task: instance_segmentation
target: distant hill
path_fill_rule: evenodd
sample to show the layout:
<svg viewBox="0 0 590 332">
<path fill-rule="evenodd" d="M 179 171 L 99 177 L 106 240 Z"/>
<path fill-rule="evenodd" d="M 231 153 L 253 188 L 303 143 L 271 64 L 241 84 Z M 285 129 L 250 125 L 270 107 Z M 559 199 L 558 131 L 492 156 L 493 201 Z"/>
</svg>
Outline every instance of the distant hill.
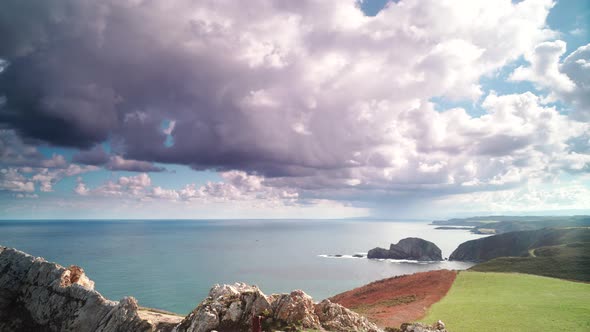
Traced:
<svg viewBox="0 0 590 332">
<path fill-rule="evenodd" d="M 472 270 L 487 272 L 520 272 L 573 280 L 590 281 L 590 227 L 572 227 L 570 228 L 549 228 L 538 230 L 506 233 L 466 242 L 460 245 L 451 255 L 449 259 L 462 261 L 485 262 L 472 267 Z"/>
<path fill-rule="evenodd" d="M 442 226 L 469 226 L 473 227 L 471 231 L 478 234 L 498 234 L 517 231 L 533 230 L 551 227 L 590 227 L 590 216 L 479 216 L 481 217 L 459 218 L 444 220 L 433 221 L 432 224 Z"/>
</svg>

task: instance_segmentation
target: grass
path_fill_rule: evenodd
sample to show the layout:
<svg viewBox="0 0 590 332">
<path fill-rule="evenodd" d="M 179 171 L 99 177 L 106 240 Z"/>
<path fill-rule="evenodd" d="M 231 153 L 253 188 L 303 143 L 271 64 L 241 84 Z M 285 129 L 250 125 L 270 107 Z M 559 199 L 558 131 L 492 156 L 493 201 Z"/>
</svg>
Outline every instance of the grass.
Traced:
<svg viewBox="0 0 590 332">
<path fill-rule="evenodd" d="M 420 320 L 429 324 L 440 319 L 446 324 L 449 330 L 454 332 L 521 331 L 590 331 L 590 284 L 516 273 L 488 273 L 464 271 L 459 273 L 447 296 L 431 307 L 426 317 Z"/>
<path fill-rule="evenodd" d="M 514 272 L 540 275 L 571 280 L 576 280 L 590 282 L 590 243 L 587 242 L 583 243 L 572 243 L 565 245 L 543 247 L 529 250 L 529 257 L 501 257 L 473 266 L 470 270 L 485 272 Z"/>
</svg>

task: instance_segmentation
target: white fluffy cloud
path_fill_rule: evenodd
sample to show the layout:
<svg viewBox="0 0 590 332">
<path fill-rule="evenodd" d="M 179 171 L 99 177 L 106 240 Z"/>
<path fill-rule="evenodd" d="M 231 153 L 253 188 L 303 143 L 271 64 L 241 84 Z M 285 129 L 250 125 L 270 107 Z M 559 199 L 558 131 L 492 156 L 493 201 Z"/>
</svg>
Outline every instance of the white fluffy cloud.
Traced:
<svg viewBox="0 0 590 332">
<path fill-rule="evenodd" d="M 74 164 L 70 164 L 65 168 L 58 169 L 40 168 L 32 170 L 36 173 L 29 178 L 40 185 L 40 191 L 45 192 L 49 192 L 53 191 L 53 185 L 59 181 L 66 177 L 70 177 L 89 172 L 98 170 L 98 168 L 94 166 L 82 166 Z"/>
<path fill-rule="evenodd" d="M 458 108 L 441 112 L 435 111 L 430 103 L 422 104 L 394 114 L 387 103 L 371 103 L 352 106 L 358 109 L 362 119 L 359 123 L 373 129 L 376 137 L 391 137 L 389 144 L 380 145 L 374 148 L 356 151 L 349 162 L 350 166 L 347 170 L 330 170 L 318 171 L 308 176 L 267 179 L 267 183 L 278 186 L 283 185 L 312 191 L 322 188 L 323 192 L 331 188 L 335 193 L 351 189 L 351 195 L 362 196 L 364 191 L 379 190 L 390 193 L 427 191 L 444 193 L 496 190 L 506 187 L 520 185 L 530 181 L 550 180 L 564 171 L 573 173 L 587 171 L 590 164 L 590 154 L 573 151 L 568 141 L 582 137 L 589 141 L 590 123 L 576 121 L 560 113 L 553 107 L 544 105 L 542 98 L 530 93 L 499 96 L 492 92 L 483 100 L 482 106 L 487 112 L 479 117 L 471 117 L 465 110 Z M 381 120 L 384 113 L 390 118 L 387 122 Z"/>
<path fill-rule="evenodd" d="M 34 182 L 29 180 L 21 174 L 19 173 L 17 169 L 11 168 L 0 170 L 0 190 L 5 190 L 15 192 L 34 192 L 35 190 Z"/>
<path fill-rule="evenodd" d="M 527 59 L 531 65 L 518 67 L 509 78 L 516 81 L 530 81 L 549 91 L 549 98 L 553 100 L 561 100 L 571 105 L 572 109 L 573 117 L 581 121 L 590 121 L 590 44 L 580 47 L 575 51 L 568 55 L 562 62 L 560 59 L 566 52 L 566 43 L 558 39 L 557 41 L 545 42 L 536 46 L 533 51 L 527 54 Z"/>
<path fill-rule="evenodd" d="M 289 189 L 278 189 L 267 186 L 263 183 L 264 179 L 258 176 L 249 175 L 241 171 L 230 171 L 219 173 L 224 181 L 218 182 L 209 182 L 201 186 L 190 184 L 180 189 L 167 189 L 153 185 L 151 179 L 147 173 L 142 173 L 136 176 L 120 177 L 115 181 L 108 181 L 104 184 L 94 189 L 88 189 L 85 183 L 80 178 L 74 192 L 84 196 L 90 195 L 104 196 L 125 197 L 138 200 L 161 199 L 175 201 L 184 201 L 188 202 L 195 201 L 223 202 L 240 201 L 260 201 L 266 204 L 290 204 L 296 202 L 298 195 L 296 191 Z"/>
<path fill-rule="evenodd" d="M 444 211 L 450 209 L 456 212 L 469 213 L 484 213 L 487 211 L 494 211 L 495 214 L 537 211 L 541 211 L 548 213 L 559 211 L 570 211 L 574 213 L 586 210 L 590 204 L 590 188 L 582 183 L 567 183 L 565 184 L 554 184 L 550 186 L 536 185 L 528 185 L 522 188 L 489 192 L 481 192 L 456 195 L 442 199 L 436 202 L 435 206 Z"/>
</svg>

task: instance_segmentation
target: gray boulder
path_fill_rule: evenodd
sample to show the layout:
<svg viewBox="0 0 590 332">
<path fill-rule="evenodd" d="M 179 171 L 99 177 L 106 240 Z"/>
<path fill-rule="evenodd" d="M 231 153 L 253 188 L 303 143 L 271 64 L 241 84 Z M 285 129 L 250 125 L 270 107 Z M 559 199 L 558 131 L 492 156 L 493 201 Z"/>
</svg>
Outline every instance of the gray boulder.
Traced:
<svg viewBox="0 0 590 332">
<path fill-rule="evenodd" d="M 406 323 L 402 324 L 399 330 L 401 332 L 448 332 L 444 323 L 440 320 L 435 323 L 431 325 L 429 325 L 422 323 Z"/>
</svg>

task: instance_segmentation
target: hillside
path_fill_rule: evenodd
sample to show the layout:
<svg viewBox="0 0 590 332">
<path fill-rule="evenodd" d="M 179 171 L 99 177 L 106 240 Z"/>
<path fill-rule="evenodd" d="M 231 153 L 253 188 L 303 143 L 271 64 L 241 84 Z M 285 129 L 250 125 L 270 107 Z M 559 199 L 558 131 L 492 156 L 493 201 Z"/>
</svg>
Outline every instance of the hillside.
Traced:
<svg viewBox="0 0 590 332">
<path fill-rule="evenodd" d="M 426 317 L 421 320 L 426 322 L 441 318 L 446 324 L 449 330 L 454 332 L 523 331 L 590 331 L 590 300 L 590 284 L 562 280 L 524 274 L 490 273 L 472 272 L 464 271 L 459 273 L 453 285 L 447 295 L 442 300 L 431 307 Z"/>
<path fill-rule="evenodd" d="M 561 228 L 557 229 L 549 228 L 538 230 L 514 232 L 506 233 L 488 237 L 469 241 L 463 243 L 451 254 L 449 259 L 463 261 L 482 262 L 496 258 L 509 256 L 524 257 L 529 255 L 529 250 L 547 246 L 553 246 L 581 242 L 590 242 L 590 228 Z"/>
<path fill-rule="evenodd" d="M 573 243 L 565 245 L 551 246 L 541 247 L 530 251 L 531 256 L 523 257 L 500 257 L 474 266 L 469 270 L 484 272 L 515 272 L 533 274 L 564 279 L 590 282 L 590 243 L 586 242 L 584 243 Z"/>
</svg>

